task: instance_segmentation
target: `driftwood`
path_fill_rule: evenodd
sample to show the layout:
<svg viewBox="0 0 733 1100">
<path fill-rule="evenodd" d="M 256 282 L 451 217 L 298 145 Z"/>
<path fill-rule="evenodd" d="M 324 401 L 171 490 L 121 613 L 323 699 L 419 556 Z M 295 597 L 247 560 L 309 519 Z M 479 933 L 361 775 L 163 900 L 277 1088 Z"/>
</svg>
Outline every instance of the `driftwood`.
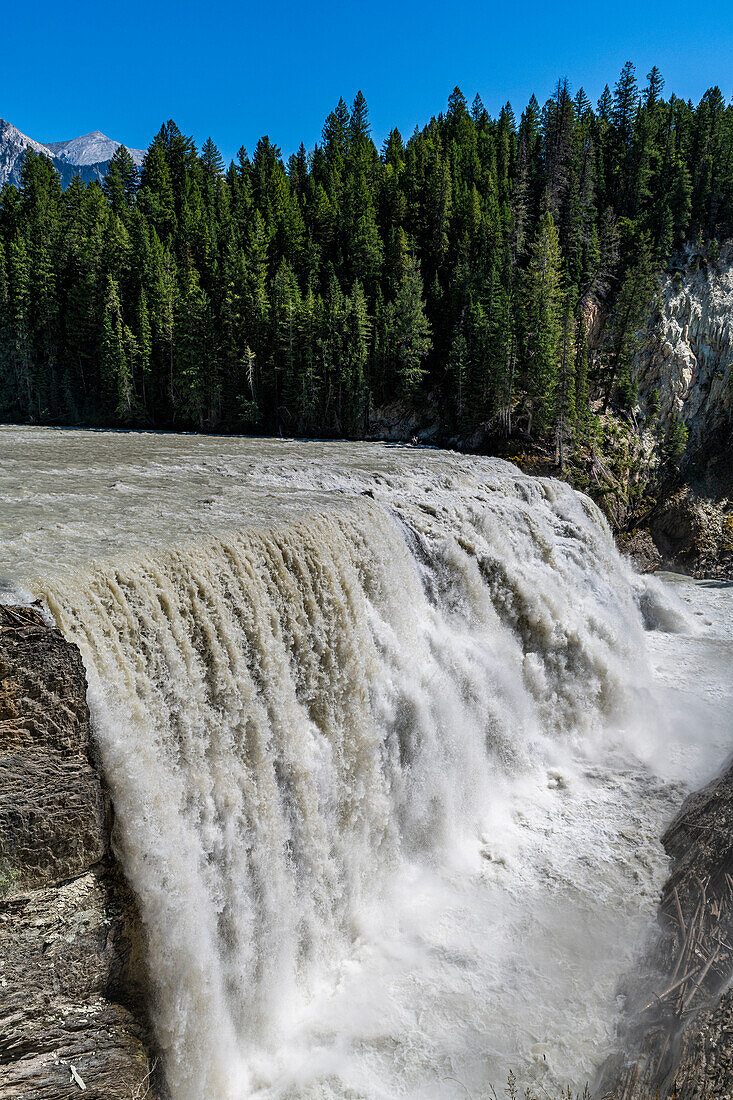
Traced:
<svg viewBox="0 0 733 1100">
<path fill-rule="evenodd" d="M 10 606 L 0 604 L 0 634 L 16 634 L 25 637 L 35 634 L 43 634 L 49 629 L 40 618 L 38 611 L 33 607 L 26 608 L 21 606 Z"/>
<path fill-rule="evenodd" d="M 626 1100 L 645 1100 L 649 1096 L 672 1100 L 730 1099 L 733 1095 L 733 989 L 728 993 L 733 977 L 733 766 L 717 780 L 688 800 L 663 838 L 672 860 L 672 872 L 665 886 L 658 912 L 659 932 L 635 976 L 630 976 L 626 990 L 628 1009 L 619 1037 L 622 1053 L 608 1060 L 602 1071 L 597 1096 Z"/>
<path fill-rule="evenodd" d="M 672 889 L 671 895 L 675 908 L 674 917 L 679 928 L 680 944 L 677 960 L 666 988 L 642 1007 L 641 1012 L 660 1011 L 670 1018 L 670 1030 L 691 1009 L 698 992 L 704 995 L 706 978 L 716 963 L 721 972 L 718 976 L 721 980 L 731 968 L 730 963 L 733 959 L 733 949 L 720 935 L 720 922 L 722 914 L 733 914 L 733 881 L 727 873 L 725 877 L 726 895 L 708 902 L 707 893 L 709 877 L 704 881 L 696 879 L 699 889 L 699 897 L 690 925 L 686 924 L 677 886 Z"/>
</svg>

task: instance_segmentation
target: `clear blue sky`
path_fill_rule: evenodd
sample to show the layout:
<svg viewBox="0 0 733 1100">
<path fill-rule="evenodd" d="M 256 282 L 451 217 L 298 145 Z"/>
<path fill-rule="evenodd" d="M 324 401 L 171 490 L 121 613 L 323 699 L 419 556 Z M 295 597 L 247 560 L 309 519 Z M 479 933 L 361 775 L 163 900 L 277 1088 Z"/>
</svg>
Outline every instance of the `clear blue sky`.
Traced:
<svg viewBox="0 0 733 1100">
<path fill-rule="evenodd" d="M 105 2 L 34 0 L 33 4 L 10 3 L 4 8 L 0 115 L 39 141 L 65 140 L 97 128 L 132 147 L 146 147 L 162 122 L 171 117 L 200 144 L 210 134 L 228 160 L 243 143 L 250 151 L 264 132 L 288 154 L 303 140 L 309 149 L 319 138 L 325 116 L 342 94 L 349 104 L 360 87 L 368 100 L 374 138 L 379 143 L 394 124 L 406 136 L 445 106 L 449 93 L 457 83 L 470 101 L 478 90 L 492 115 L 509 98 L 518 115 L 533 91 L 543 103 L 558 76 L 568 76 L 574 90 L 582 85 L 594 103 L 606 82 L 612 86 L 624 61 L 633 60 L 641 81 L 655 62 L 663 72 L 667 90 L 696 101 L 708 86 L 718 83 L 727 100 L 733 95 L 733 4 L 728 0 L 616 0 L 612 3 L 469 0 L 368 0 L 360 4 L 302 0 L 255 4 L 230 0 Z"/>
</svg>

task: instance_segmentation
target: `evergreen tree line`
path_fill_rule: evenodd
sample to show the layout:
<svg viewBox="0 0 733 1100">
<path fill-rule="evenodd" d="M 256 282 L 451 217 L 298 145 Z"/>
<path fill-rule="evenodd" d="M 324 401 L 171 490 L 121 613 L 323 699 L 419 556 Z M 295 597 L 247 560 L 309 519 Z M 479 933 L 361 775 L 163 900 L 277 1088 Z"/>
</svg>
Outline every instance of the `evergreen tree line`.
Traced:
<svg viewBox="0 0 733 1100">
<path fill-rule="evenodd" d="M 564 437 L 588 423 L 590 394 L 607 402 L 633 400 L 632 364 L 659 275 L 688 239 L 720 240 L 733 234 L 733 110 L 716 86 L 696 104 L 663 94 L 663 80 L 655 67 L 641 89 L 630 62 L 594 107 L 562 79 L 542 108 L 533 96 L 518 122 L 509 103 L 492 119 L 477 95 L 471 106 L 456 88 L 445 111 L 405 141 L 395 128 L 378 151 L 371 137 L 366 102 L 359 92 L 350 111 L 342 99 L 325 122 L 321 142 L 308 154 L 303 146 L 285 162 L 279 149 L 263 136 L 250 159 L 244 148 L 227 168 L 210 138 L 200 151 L 171 121 L 161 127 L 138 171 L 125 147 L 117 149 L 103 185 L 73 180 L 65 191 L 49 160 L 29 149 L 24 156 L 21 185 L 0 190 L 0 419 L 28 422 L 182 428 L 360 436 L 374 408 L 395 399 L 439 402 L 445 423 L 463 433 L 488 420 L 501 430 Z M 589 359 L 587 324 L 598 299 L 613 307 L 602 343 Z"/>
</svg>

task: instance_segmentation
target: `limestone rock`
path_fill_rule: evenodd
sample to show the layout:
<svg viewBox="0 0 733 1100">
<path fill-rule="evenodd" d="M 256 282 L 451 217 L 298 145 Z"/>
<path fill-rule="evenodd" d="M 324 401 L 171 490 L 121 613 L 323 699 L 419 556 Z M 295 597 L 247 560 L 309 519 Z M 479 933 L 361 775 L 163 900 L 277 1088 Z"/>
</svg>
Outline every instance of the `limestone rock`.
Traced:
<svg viewBox="0 0 733 1100">
<path fill-rule="evenodd" d="M 669 427 L 676 415 L 686 426 L 689 433 L 686 468 L 687 478 L 709 482 L 707 489 L 733 493 L 733 473 L 728 460 L 733 429 L 733 242 L 727 242 L 716 255 L 709 249 L 688 248 L 682 269 L 662 279 L 657 314 L 653 320 L 649 340 L 634 366 L 642 416 L 650 412 L 654 395 L 658 395 L 660 420 L 663 428 Z"/>
</svg>

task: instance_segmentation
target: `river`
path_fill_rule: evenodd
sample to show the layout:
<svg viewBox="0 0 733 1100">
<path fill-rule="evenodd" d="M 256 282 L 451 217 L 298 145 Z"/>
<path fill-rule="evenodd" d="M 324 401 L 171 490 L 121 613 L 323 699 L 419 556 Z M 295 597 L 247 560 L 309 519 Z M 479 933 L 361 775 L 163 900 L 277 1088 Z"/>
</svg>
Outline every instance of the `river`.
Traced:
<svg viewBox="0 0 733 1100">
<path fill-rule="evenodd" d="M 658 837 L 686 794 L 721 769 L 731 751 L 733 598 L 728 587 L 676 577 L 639 578 L 619 555 L 597 507 L 559 482 L 525 476 L 508 462 L 411 447 L 0 427 L 0 599 L 41 601 L 85 658 L 95 734 L 116 810 L 116 843 L 146 926 L 156 1031 L 174 1100 L 485 1097 L 513 1071 L 522 1083 L 582 1086 L 614 1045 L 619 983 L 643 945 L 668 866 Z"/>
</svg>

